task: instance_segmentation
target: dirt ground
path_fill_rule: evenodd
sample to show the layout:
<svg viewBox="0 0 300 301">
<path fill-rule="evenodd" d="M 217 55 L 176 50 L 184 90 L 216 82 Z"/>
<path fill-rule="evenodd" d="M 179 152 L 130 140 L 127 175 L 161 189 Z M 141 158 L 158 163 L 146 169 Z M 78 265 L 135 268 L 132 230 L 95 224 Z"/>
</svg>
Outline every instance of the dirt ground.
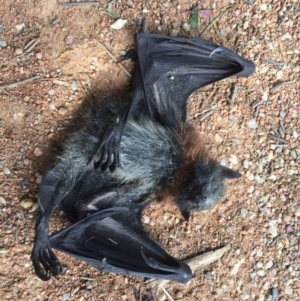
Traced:
<svg viewBox="0 0 300 301">
<path fill-rule="evenodd" d="M 300 292 L 300 224 L 299 175 L 300 149 L 299 145 L 300 123 L 299 77 L 300 73 L 300 6 L 298 1 L 245 1 L 140 1 L 134 0 L 112 1 L 107 10 L 107 2 L 102 0 L 98 6 L 61 6 L 57 0 L 0 0 L 0 184 L 0 223 L 1 227 L 0 250 L 0 300 L 139 300 L 174 300 L 299 300 Z M 39 184 L 53 157 L 61 148 L 61 141 L 77 126 L 74 117 L 91 90 L 99 97 L 126 94 L 130 87 L 131 80 L 100 46 L 98 40 L 118 59 L 134 46 L 133 34 L 143 29 L 147 32 L 193 36 L 211 39 L 254 61 L 257 69 L 255 74 L 246 79 L 232 77 L 207 87 L 193 94 L 189 102 L 189 117 L 205 138 L 211 154 L 225 165 L 242 173 L 243 177 L 228 184 L 226 198 L 211 211 L 194 213 L 189 223 L 185 222 L 175 207 L 154 204 L 144 213 L 144 221 L 152 237 L 158 240 L 170 254 L 182 260 L 231 243 L 231 249 L 217 262 L 197 271 L 191 281 L 185 285 L 170 283 L 165 288 L 171 297 L 166 296 L 162 290 L 147 289 L 143 278 L 101 273 L 86 264 L 59 253 L 58 257 L 67 268 L 60 276 L 45 283 L 35 276 L 30 258 L 34 235 L 34 217 L 37 210 L 37 196 Z M 199 18 L 199 29 L 191 29 L 189 25 L 190 10 L 197 5 L 213 12 L 211 18 Z M 50 233 L 55 232 L 69 223 L 58 208 L 50 221 Z M 115 21 L 110 10 L 127 21 L 123 28 L 116 30 L 109 28 Z M 133 66 L 126 62 L 124 66 L 133 74 Z M 29 82 L 9 85 L 30 78 Z M 202 119 L 207 112 L 213 113 Z"/>
</svg>

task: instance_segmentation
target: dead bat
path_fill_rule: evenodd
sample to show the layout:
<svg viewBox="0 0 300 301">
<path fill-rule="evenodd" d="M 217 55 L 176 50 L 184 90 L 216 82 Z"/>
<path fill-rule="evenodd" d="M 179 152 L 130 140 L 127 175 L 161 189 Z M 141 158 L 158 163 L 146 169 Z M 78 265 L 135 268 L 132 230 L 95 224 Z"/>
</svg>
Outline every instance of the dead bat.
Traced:
<svg viewBox="0 0 300 301">
<path fill-rule="evenodd" d="M 38 198 L 41 214 L 36 227 L 36 234 L 31 258 L 37 275 L 43 280 L 47 280 L 53 275 L 61 273 L 61 265 L 52 250 L 48 234 L 48 220 L 54 208 L 60 204 L 71 221 L 76 223 L 87 215 L 115 207 L 126 207 L 129 203 L 144 202 L 151 194 L 158 198 L 172 197 L 179 207 L 185 218 L 188 219 L 191 210 L 205 210 L 216 204 L 223 195 L 224 185 L 224 180 L 238 178 L 240 174 L 219 164 L 209 156 L 199 135 L 193 127 L 186 122 L 186 104 L 187 98 L 182 90 L 182 99 L 176 97 L 178 90 L 176 85 L 180 83 L 176 79 L 176 73 L 180 74 L 180 63 L 185 67 L 189 64 L 190 56 L 185 65 L 182 54 L 176 69 L 166 72 L 176 72 L 165 76 L 166 84 L 155 81 L 153 86 L 147 90 L 156 89 L 154 95 L 164 95 L 162 101 L 159 97 L 154 99 L 150 98 L 148 94 L 133 102 L 130 108 L 123 105 L 122 101 L 102 103 L 100 106 L 94 105 L 94 110 L 83 129 L 73 135 L 66 143 L 65 152 L 60 156 L 57 164 L 45 176 L 41 184 Z M 117 168 L 113 174 L 108 171 L 100 172 L 96 170 L 93 165 L 86 163 L 99 147 L 99 137 L 105 137 L 108 128 L 122 129 L 122 138 L 120 144 L 120 154 L 123 168 Z M 186 89 L 186 96 L 199 85 L 203 84 L 203 73 L 197 74 L 193 67 L 193 73 L 182 75 L 182 80 L 185 84 L 180 89 Z M 100 160 L 109 166 L 113 165 L 110 154 L 102 153 Z M 176 39 L 171 38 L 175 46 L 173 55 L 175 60 L 179 53 L 176 47 Z M 172 56 L 172 49 L 168 48 L 165 54 L 167 59 Z M 212 55 L 221 58 L 224 62 L 224 54 L 213 53 Z M 237 72 L 238 67 L 228 59 L 233 69 Z M 192 39 L 193 43 L 199 46 L 199 40 Z M 138 68 L 136 78 L 140 78 L 140 68 Z M 103 261 L 104 257 L 99 255 L 99 262 Z M 239 64 L 239 73 L 244 68 Z M 211 82 L 217 79 L 212 74 Z M 214 73 L 218 73 L 218 69 L 215 65 Z M 154 254 L 154 258 L 159 258 L 160 254 Z M 138 91 L 138 83 L 136 79 L 135 84 Z M 147 264 L 147 255 L 143 264 Z M 150 41 L 155 36 L 149 35 Z M 180 273 L 187 273 L 183 269 Z M 175 79 L 176 86 L 172 84 Z M 117 158 L 117 153 L 112 157 Z M 101 248 L 100 242 L 97 248 Z M 135 256 L 141 256 L 140 252 Z M 224 50 L 226 54 L 230 51 Z M 135 233 L 135 228 L 131 227 Z"/>
<path fill-rule="evenodd" d="M 133 88 L 130 94 L 131 102 L 130 106 L 123 115 L 119 123 L 113 124 L 105 130 L 100 139 L 97 149 L 89 161 L 95 163 L 95 168 L 105 170 L 108 168 L 113 172 L 120 163 L 120 142 L 125 125 L 130 115 L 134 115 L 139 114 L 138 104 L 142 102 L 146 105 L 148 113 L 151 119 L 156 120 L 162 124 L 168 126 L 175 126 L 177 117 L 182 121 L 186 121 L 187 109 L 187 101 L 191 93 L 204 86 L 234 75 L 241 77 L 246 77 L 252 74 L 256 68 L 253 62 L 245 59 L 226 48 L 220 46 L 213 42 L 197 38 L 173 37 L 150 34 L 136 34 L 135 38 L 136 44 L 136 51 L 131 53 L 129 57 L 133 58 L 137 65 L 133 84 Z M 177 108 L 176 112 L 179 116 L 174 117 L 170 112 L 170 101 L 165 100 L 171 100 L 171 104 Z"/>
<path fill-rule="evenodd" d="M 121 157 L 124 168 L 117 168 L 113 173 L 109 171 L 99 172 L 86 163 L 97 147 L 97 139 L 111 122 L 123 115 L 122 102 L 110 101 L 99 106 L 95 105 L 94 110 L 84 127 L 66 140 L 64 153 L 58 158 L 58 162 L 44 177 L 41 184 L 38 199 L 40 207 L 40 216 L 36 226 L 36 233 L 31 258 L 37 275 L 43 280 L 48 280 L 53 275 L 58 275 L 62 269 L 58 260 L 51 248 L 54 247 L 83 260 L 103 270 L 107 270 L 121 272 L 152 277 L 175 280 L 183 282 L 188 278 L 188 269 L 177 260 L 173 259 L 154 243 L 143 231 L 140 221 L 141 208 L 138 214 L 133 213 L 139 203 L 143 204 L 150 196 L 159 199 L 172 196 L 187 220 L 191 210 L 205 210 L 216 204 L 223 195 L 224 180 L 239 177 L 239 173 L 222 166 L 210 158 L 196 130 L 189 124 L 177 120 L 177 125 L 173 127 L 165 126 L 150 118 L 145 108 L 141 107 L 138 120 L 130 118 L 125 126 L 121 142 Z M 49 240 L 48 231 L 48 222 L 53 209 L 60 204 L 67 216 L 74 224 L 69 231 L 62 231 L 61 236 L 54 236 L 55 240 Z M 115 221 L 116 228 L 110 222 L 103 234 L 117 242 L 112 251 L 120 255 L 119 261 L 120 265 L 116 264 L 116 257 L 110 258 L 107 252 L 101 250 L 106 247 L 105 241 L 97 229 L 98 225 L 102 229 L 106 221 L 106 211 L 115 207 L 129 207 L 133 215 L 122 211 L 108 218 Z M 125 240 L 120 243 L 118 239 L 126 234 L 128 245 L 135 246 L 129 253 L 125 252 L 122 258 L 122 249 L 126 244 Z M 135 261 L 136 257 L 141 268 L 137 270 Z M 80 248 L 84 253 L 77 254 L 74 250 Z M 80 221 L 91 214 L 91 219 Z M 123 261 L 128 261 L 128 266 L 124 266 Z M 99 216 L 103 217 L 103 221 L 99 222 Z M 90 236 L 86 236 L 86 228 L 88 232 Z M 92 218 L 98 212 L 96 219 Z M 123 227 L 126 221 L 128 227 Z M 74 240 L 74 234 L 78 240 Z"/>
</svg>

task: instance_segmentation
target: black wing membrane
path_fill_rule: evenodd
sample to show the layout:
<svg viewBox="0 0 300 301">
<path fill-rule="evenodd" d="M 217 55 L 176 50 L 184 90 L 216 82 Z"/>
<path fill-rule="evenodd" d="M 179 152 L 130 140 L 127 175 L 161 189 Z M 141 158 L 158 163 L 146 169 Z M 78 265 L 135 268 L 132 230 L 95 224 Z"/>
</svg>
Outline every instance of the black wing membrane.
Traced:
<svg viewBox="0 0 300 301">
<path fill-rule="evenodd" d="M 132 103 L 135 104 L 142 100 L 146 102 L 150 115 L 162 122 L 168 124 L 169 118 L 174 119 L 174 116 L 169 116 L 170 105 L 176 106 L 181 118 L 185 121 L 186 115 L 187 101 L 192 92 L 205 86 L 231 76 L 247 77 L 253 73 L 255 69 L 254 63 L 211 41 L 205 40 L 199 38 L 169 37 L 160 35 L 140 34 L 136 34 L 136 45 L 138 60 L 137 70 L 134 79 L 134 87 L 131 93 Z"/>
<path fill-rule="evenodd" d="M 163 125 L 172 126 L 177 126 L 178 121 L 186 121 L 187 111 L 187 101 L 192 92 L 212 83 L 234 75 L 241 77 L 247 77 L 255 71 L 255 66 L 253 62 L 238 55 L 226 48 L 220 46 L 213 42 L 197 38 L 173 37 L 150 34 L 136 34 L 135 38 L 136 42 L 136 54 L 130 53 L 137 65 L 133 84 L 133 88 L 130 94 L 131 100 L 131 105 L 116 128 L 108 130 L 101 139 L 93 158 L 100 158 L 95 165 L 105 170 L 108 166 L 112 172 L 119 164 L 119 154 L 120 150 L 119 146 L 123 130 L 130 115 L 138 116 L 140 107 L 138 104 L 144 102 L 151 118 L 155 119 Z"/>
<path fill-rule="evenodd" d="M 141 213 L 144 206 L 133 205 L 130 207 L 115 207 L 99 211 L 55 234 L 50 237 L 51 247 L 84 261 L 101 271 L 126 274 L 145 277 L 165 279 L 183 283 L 187 283 L 190 279 L 192 275 L 191 271 L 188 265 L 172 257 L 168 254 L 156 243 L 150 238 L 144 230 L 141 221 Z"/>
</svg>

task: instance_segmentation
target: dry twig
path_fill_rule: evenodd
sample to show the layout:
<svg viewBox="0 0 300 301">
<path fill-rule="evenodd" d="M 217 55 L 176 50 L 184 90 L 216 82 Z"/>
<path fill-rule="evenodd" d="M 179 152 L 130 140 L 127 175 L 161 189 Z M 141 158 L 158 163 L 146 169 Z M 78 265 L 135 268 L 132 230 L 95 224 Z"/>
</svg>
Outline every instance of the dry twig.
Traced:
<svg viewBox="0 0 300 301">
<path fill-rule="evenodd" d="M 274 135 L 269 135 L 270 138 L 276 140 L 285 144 L 288 144 L 288 141 L 282 138 L 278 137 Z"/>
<path fill-rule="evenodd" d="M 211 115 L 212 115 L 214 110 L 210 109 L 212 110 L 209 111 L 205 114 L 199 119 L 201 123 L 203 121 Z"/>
<path fill-rule="evenodd" d="M 41 78 L 39 77 L 41 76 L 36 76 L 26 79 L 18 81 L 13 83 L 0 85 L 0 90 L 7 88 L 11 88 L 15 87 L 20 84 L 26 83 L 34 81 Z"/>
<path fill-rule="evenodd" d="M 69 2 L 67 3 L 59 3 L 60 6 L 65 7 L 80 6 L 100 6 L 100 2 Z"/>
<path fill-rule="evenodd" d="M 271 89 L 271 93 L 273 93 L 279 91 L 284 85 L 289 84 L 295 82 L 293 81 L 286 81 L 288 82 L 283 82 L 276 85 Z"/>
<path fill-rule="evenodd" d="M 201 33 L 200 36 L 202 36 L 206 31 L 208 29 L 222 16 L 228 11 L 234 7 L 235 7 L 235 4 L 231 5 L 228 5 L 221 9 L 219 14 L 217 15 L 215 19 L 211 20 L 213 21 L 207 25 Z"/>
<path fill-rule="evenodd" d="M 113 55 L 105 46 L 104 44 L 96 40 L 96 41 L 101 48 L 116 62 L 118 62 L 118 61 Z M 132 76 L 128 70 L 120 63 L 117 63 L 120 67 L 126 74 L 127 75 L 130 77 L 132 77 Z"/>
<path fill-rule="evenodd" d="M 163 286 L 161 287 L 164 292 L 170 301 L 174 301 L 174 300 Z"/>
<path fill-rule="evenodd" d="M 239 90 L 241 89 L 245 89 L 245 87 L 241 86 L 235 85 L 229 99 L 230 105 L 233 106 L 235 99 Z"/>
</svg>

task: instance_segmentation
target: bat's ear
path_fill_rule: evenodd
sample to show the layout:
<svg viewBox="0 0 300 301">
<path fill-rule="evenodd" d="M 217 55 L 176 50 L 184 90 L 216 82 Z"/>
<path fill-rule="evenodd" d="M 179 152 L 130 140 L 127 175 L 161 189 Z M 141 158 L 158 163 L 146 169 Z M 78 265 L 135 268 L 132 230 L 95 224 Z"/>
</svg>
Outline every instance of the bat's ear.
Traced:
<svg viewBox="0 0 300 301">
<path fill-rule="evenodd" d="M 221 171 L 223 176 L 228 179 L 233 179 L 241 177 L 241 174 L 233 170 L 223 166 L 221 166 Z"/>
<path fill-rule="evenodd" d="M 185 210 L 180 212 L 182 213 L 182 214 L 186 222 L 187 221 L 188 222 L 190 218 L 190 211 L 189 210 Z"/>
</svg>

